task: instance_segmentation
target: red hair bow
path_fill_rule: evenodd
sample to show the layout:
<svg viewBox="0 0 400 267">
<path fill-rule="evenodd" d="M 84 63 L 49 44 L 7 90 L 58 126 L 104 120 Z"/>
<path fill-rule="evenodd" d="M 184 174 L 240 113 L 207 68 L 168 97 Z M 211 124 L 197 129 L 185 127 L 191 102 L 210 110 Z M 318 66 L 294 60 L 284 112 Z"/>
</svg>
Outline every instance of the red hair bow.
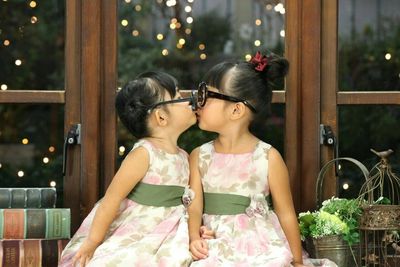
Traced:
<svg viewBox="0 0 400 267">
<path fill-rule="evenodd" d="M 268 60 L 266 56 L 261 54 L 259 51 L 258 51 L 255 56 L 253 56 L 249 61 L 255 65 L 255 70 L 262 72 L 266 67 L 268 63 Z"/>
</svg>

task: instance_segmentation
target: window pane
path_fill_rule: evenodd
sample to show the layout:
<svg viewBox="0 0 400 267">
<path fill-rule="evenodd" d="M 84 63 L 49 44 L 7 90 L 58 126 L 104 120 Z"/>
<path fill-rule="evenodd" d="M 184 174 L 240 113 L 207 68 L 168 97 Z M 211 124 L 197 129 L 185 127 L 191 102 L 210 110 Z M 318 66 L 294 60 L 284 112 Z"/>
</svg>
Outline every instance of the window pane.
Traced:
<svg viewBox="0 0 400 267">
<path fill-rule="evenodd" d="M 367 91 L 376 91 L 385 90 L 389 91 L 400 90 L 400 60 L 399 56 L 400 52 L 400 1 L 394 0 L 340 0 L 339 5 L 339 86 L 340 90 Z"/>
<path fill-rule="evenodd" d="M 284 20 L 285 8 L 284 1 L 202 0 L 198 1 L 119 0 L 119 82 L 120 86 L 140 73 L 149 70 L 163 70 L 175 76 L 184 89 L 194 89 L 210 67 L 225 60 L 234 61 L 248 59 L 259 50 L 263 52 L 273 52 L 282 55 L 284 46 Z M 193 127 L 179 141 L 181 146 L 190 152 L 193 148 L 213 138 L 213 134 L 206 134 Z M 125 147 L 124 142 L 132 139 L 123 127 L 119 127 L 119 135 L 120 145 Z M 275 135 L 270 135 L 270 142 L 279 144 L 282 137 Z M 283 90 L 284 83 L 278 83 L 276 90 Z"/>
<path fill-rule="evenodd" d="M 64 109 L 63 105 L 18 105 L 2 104 L 0 110 L 0 187 L 43 187 L 56 186 L 57 190 L 57 206 L 62 207 L 63 184 L 62 169 L 63 133 L 64 115 Z"/>
<path fill-rule="evenodd" d="M 63 0 L 43 1 L 26 1 L 17 0 L 13 1 L 0 1 L 0 85 L 2 90 L 22 89 L 49 90 L 64 90 L 64 51 L 65 29 L 65 3 Z"/>
<path fill-rule="evenodd" d="M 370 169 L 379 161 L 378 157 L 370 151 L 371 148 L 377 151 L 384 151 L 390 149 L 394 151 L 388 159 L 395 173 L 400 176 L 400 126 L 399 122 L 400 114 L 400 106 L 344 106 L 339 108 L 339 156 L 344 157 L 352 157 L 360 161 Z M 340 177 L 339 188 L 340 195 L 344 197 L 357 196 L 363 182 L 361 178 L 361 173 L 355 166 L 343 168 L 343 175 Z M 348 184 L 349 188 L 345 191 L 343 187 L 344 182 Z"/>
</svg>

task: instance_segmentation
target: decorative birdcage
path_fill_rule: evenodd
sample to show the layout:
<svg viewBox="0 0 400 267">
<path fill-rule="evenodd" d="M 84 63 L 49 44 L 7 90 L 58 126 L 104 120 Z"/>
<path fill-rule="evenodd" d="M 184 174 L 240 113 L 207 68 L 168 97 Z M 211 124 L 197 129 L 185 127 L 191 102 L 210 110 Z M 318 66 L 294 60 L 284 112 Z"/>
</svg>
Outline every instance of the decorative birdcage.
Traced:
<svg viewBox="0 0 400 267">
<path fill-rule="evenodd" d="M 388 160 L 388 156 L 394 152 L 390 150 L 379 152 L 372 149 L 370 150 L 379 157 L 380 161 L 370 170 L 368 179 L 361 187 L 359 198 L 362 202 L 362 207 L 363 211 L 360 220 L 359 228 L 361 237 L 359 259 L 361 266 L 382 266 L 387 267 L 400 266 L 400 178 L 393 172 Z"/>
</svg>

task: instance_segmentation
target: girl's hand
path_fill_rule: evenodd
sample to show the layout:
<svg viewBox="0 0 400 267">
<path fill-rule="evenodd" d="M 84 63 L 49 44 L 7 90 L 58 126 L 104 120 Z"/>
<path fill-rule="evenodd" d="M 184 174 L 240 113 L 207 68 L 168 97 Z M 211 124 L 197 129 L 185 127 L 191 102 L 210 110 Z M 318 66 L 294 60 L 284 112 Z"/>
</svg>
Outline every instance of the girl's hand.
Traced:
<svg viewBox="0 0 400 267">
<path fill-rule="evenodd" d="M 90 240 L 87 238 L 83 243 L 77 252 L 73 259 L 73 266 L 83 267 L 86 266 L 92 257 L 95 251 L 99 244 Z"/>
<path fill-rule="evenodd" d="M 215 239 L 215 232 L 211 230 L 210 230 L 205 226 L 201 226 L 200 229 L 200 237 L 203 239 Z"/>
<path fill-rule="evenodd" d="M 192 258 L 195 260 L 204 259 L 208 257 L 208 246 L 206 241 L 202 239 L 196 239 L 198 240 L 191 241 L 190 244 L 189 248 L 192 255 Z"/>
</svg>

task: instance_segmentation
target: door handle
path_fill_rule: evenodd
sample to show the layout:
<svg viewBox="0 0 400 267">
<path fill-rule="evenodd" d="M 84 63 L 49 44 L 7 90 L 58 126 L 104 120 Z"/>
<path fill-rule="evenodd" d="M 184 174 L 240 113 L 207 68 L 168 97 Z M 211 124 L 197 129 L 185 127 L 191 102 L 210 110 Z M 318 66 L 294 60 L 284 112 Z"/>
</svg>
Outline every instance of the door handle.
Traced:
<svg viewBox="0 0 400 267">
<path fill-rule="evenodd" d="M 329 125 L 325 125 L 321 124 L 320 127 L 320 144 L 322 145 L 333 146 L 334 156 L 335 159 L 339 157 L 338 144 L 337 138 L 334 134 L 332 129 Z M 342 173 L 340 173 L 339 165 L 338 161 L 335 161 L 335 175 L 338 176 Z"/>
<path fill-rule="evenodd" d="M 63 176 L 65 176 L 67 160 L 68 152 L 68 147 L 73 145 L 80 144 L 81 144 L 81 140 L 80 136 L 81 130 L 81 124 L 76 124 L 72 125 L 66 136 L 65 141 L 64 139 L 63 154 L 63 167 L 62 172 Z"/>
</svg>

